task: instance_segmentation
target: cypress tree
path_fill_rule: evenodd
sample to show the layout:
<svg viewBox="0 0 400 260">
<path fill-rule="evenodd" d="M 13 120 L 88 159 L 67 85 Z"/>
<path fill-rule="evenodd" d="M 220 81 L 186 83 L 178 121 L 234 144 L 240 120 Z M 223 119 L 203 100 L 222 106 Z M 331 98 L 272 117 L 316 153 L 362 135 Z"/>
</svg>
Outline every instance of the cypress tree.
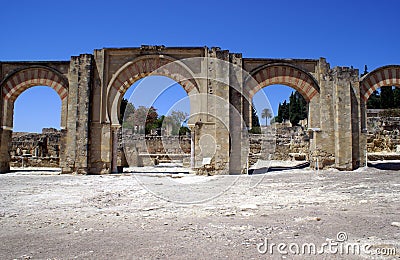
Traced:
<svg viewBox="0 0 400 260">
<path fill-rule="evenodd" d="M 252 127 L 259 127 L 260 125 L 259 119 L 257 115 L 257 112 L 254 106 L 254 104 L 252 104 Z"/>
<path fill-rule="evenodd" d="M 394 91 L 393 89 L 394 103 L 394 108 L 400 108 L 400 89 L 399 87 L 395 87 Z"/>
<path fill-rule="evenodd" d="M 371 95 L 367 101 L 367 108 L 370 109 L 379 109 L 381 108 L 380 103 L 380 93 L 379 95 L 378 91 L 374 91 Z"/>
<path fill-rule="evenodd" d="M 290 117 L 289 112 L 289 105 L 286 100 L 285 100 L 282 105 L 282 117 L 283 121 L 289 120 Z"/>
<path fill-rule="evenodd" d="M 383 86 L 385 87 L 381 87 L 380 100 L 380 107 L 383 109 L 393 108 L 394 106 L 394 97 L 393 93 L 392 86 Z"/>
<path fill-rule="evenodd" d="M 307 118 L 308 112 L 308 105 L 306 101 L 302 95 L 301 95 L 297 90 L 295 94 L 298 104 L 299 110 L 298 112 L 300 120 Z"/>
<path fill-rule="evenodd" d="M 282 105 L 283 104 L 279 103 L 278 110 L 278 114 L 275 121 L 279 123 L 282 123 L 283 121 L 283 112 Z"/>
<path fill-rule="evenodd" d="M 292 125 L 298 125 L 300 118 L 300 113 L 299 115 L 300 109 L 300 108 L 298 100 L 295 95 L 293 91 L 290 97 L 289 110 L 289 118 Z"/>
</svg>

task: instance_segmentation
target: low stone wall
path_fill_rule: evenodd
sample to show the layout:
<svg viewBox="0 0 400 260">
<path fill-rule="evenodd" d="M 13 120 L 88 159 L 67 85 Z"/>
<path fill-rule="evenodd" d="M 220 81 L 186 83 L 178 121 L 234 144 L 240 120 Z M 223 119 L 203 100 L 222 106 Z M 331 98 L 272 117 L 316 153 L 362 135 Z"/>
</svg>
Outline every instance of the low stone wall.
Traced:
<svg viewBox="0 0 400 260">
<path fill-rule="evenodd" d="M 190 136 L 157 136 L 133 134 L 125 131 L 123 135 L 120 131 L 117 164 L 121 167 L 134 166 L 150 166 L 158 163 L 159 162 L 165 162 L 177 160 L 182 161 L 188 168 L 190 165 L 191 141 Z"/>
<path fill-rule="evenodd" d="M 17 156 L 13 156 L 11 157 L 10 166 L 13 167 L 49 167 L 58 168 L 59 166 L 59 157 L 27 157 Z"/>
<path fill-rule="evenodd" d="M 156 161 L 181 160 L 186 165 L 190 164 L 191 141 L 189 136 L 170 136 L 166 137 L 131 134 L 121 132 L 119 138 L 118 166 L 126 166 L 153 165 Z M 304 126 L 292 126 L 277 123 L 264 130 L 265 134 L 250 134 L 250 149 L 249 162 L 251 166 L 259 159 L 290 160 L 309 160 L 309 134 Z M 59 167 L 59 157 L 62 132 L 52 128 L 44 128 L 41 134 L 33 133 L 25 133 L 17 132 L 13 133 L 11 149 L 11 167 L 22 167 L 22 155 L 24 158 L 24 166 L 41 167 Z M 369 159 L 378 158 L 376 153 L 400 153 L 400 117 L 381 117 L 377 112 L 368 116 L 367 152 L 372 154 Z M 327 160 L 335 160 L 332 156 L 319 155 Z M 319 162 L 328 165 L 333 162 Z"/>
<path fill-rule="evenodd" d="M 22 167 L 22 158 L 24 158 L 24 166 L 39 167 L 59 167 L 59 159 L 61 140 L 61 131 L 53 128 L 44 128 L 41 133 L 13 132 L 11 148 L 10 152 L 11 158 L 10 167 Z"/>
<path fill-rule="evenodd" d="M 249 162 L 250 166 L 256 163 L 259 158 L 265 160 L 269 158 L 275 160 L 309 160 L 309 146 L 310 144 L 308 132 L 306 131 L 306 127 L 300 126 L 294 126 L 294 127 L 284 124 L 277 123 L 263 130 L 264 134 L 249 134 L 250 144 L 250 149 Z"/>
<path fill-rule="evenodd" d="M 383 110 L 374 110 L 373 109 L 374 113 L 369 112 L 369 116 L 367 120 L 367 153 L 400 153 L 400 117 L 395 117 L 381 116 L 379 115 L 384 114 Z"/>
</svg>

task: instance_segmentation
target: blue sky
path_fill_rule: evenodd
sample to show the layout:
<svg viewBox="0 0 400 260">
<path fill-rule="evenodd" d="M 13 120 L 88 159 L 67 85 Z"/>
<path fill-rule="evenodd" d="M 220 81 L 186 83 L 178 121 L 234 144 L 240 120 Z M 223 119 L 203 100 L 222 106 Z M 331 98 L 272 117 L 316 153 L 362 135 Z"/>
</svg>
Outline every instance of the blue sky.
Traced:
<svg viewBox="0 0 400 260">
<path fill-rule="evenodd" d="M 244 57 L 301 58 L 314 58 L 325 57 L 332 66 L 353 66 L 362 70 L 367 63 L 369 70 L 388 64 L 400 64 L 399 38 L 400 32 L 398 13 L 400 9 L 400 0 L 383 0 L 379 1 L 357 0 L 317 1 L 313 0 L 247 1 L 111 1 L 62 1 L 20 0 L 18 1 L 2 1 L 0 56 L 1 61 L 20 60 L 69 60 L 71 55 L 77 55 L 105 47 L 134 47 L 143 44 L 173 46 L 216 46 L 235 52 L 243 53 Z M 50 91 L 41 91 L 34 88 L 29 92 L 24 92 L 16 101 L 14 131 L 40 131 L 42 127 L 54 126 L 59 127 L 60 111 L 53 108 L 61 103 Z M 274 109 L 278 96 L 289 95 L 290 89 L 282 90 L 276 88 L 268 96 Z M 27 121 L 33 117 L 42 119 L 46 122 L 34 123 L 40 120 Z"/>
</svg>

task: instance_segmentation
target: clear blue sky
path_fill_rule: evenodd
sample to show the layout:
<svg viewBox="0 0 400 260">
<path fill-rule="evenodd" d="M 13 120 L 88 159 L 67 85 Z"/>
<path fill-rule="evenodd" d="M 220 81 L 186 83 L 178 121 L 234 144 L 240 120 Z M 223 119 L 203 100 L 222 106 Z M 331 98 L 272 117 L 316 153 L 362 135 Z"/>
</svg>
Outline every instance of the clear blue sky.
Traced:
<svg viewBox="0 0 400 260">
<path fill-rule="evenodd" d="M 367 63 L 369 70 L 389 64 L 400 64 L 400 52 L 399 43 L 400 31 L 399 20 L 400 0 L 384 0 L 378 1 L 360 0 L 317 1 L 313 0 L 269 1 L 116 1 L 62 1 L 21 0 L 17 1 L 1 1 L 1 21 L 0 60 L 69 60 L 71 55 L 77 55 L 105 47 L 132 47 L 144 44 L 172 46 L 219 46 L 232 52 L 240 52 L 245 57 L 306 58 L 326 57 L 331 66 L 353 66 L 362 70 Z M 33 88 L 32 91 L 23 93 L 16 101 L 14 131 L 40 131 L 42 127 L 52 126 L 59 127 L 60 111 L 53 107 L 61 102 L 49 91 Z M 274 109 L 279 101 L 277 96 L 290 95 L 290 90 L 280 91 L 277 87 L 275 92 L 267 94 Z M 34 117 L 38 119 L 28 122 Z M 38 124 L 39 118 L 44 120 Z"/>
</svg>

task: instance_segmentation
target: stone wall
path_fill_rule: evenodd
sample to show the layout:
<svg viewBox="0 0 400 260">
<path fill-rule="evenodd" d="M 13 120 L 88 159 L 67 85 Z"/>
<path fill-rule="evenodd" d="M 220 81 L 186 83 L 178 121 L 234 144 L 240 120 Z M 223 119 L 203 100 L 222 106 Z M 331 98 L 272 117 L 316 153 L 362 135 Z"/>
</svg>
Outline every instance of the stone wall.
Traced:
<svg viewBox="0 0 400 260">
<path fill-rule="evenodd" d="M 62 136 L 61 132 L 53 128 L 44 128 L 41 133 L 36 133 L 14 132 L 12 135 L 12 143 L 10 153 L 11 157 L 11 161 L 10 165 L 13 167 L 22 167 L 22 158 L 24 158 L 24 166 L 41 167 L 59 167 L 59 162 L 60 148 Z"/>
<path fill-rule="evenodd" d="M 372 109 L 374 110 L 368 110 L 367 113 L 368 117 L 367 118 L 367 153 L 400 153 L 400 117 L 395 115 L 396 116 L 385 116 L 385 110 Z"/>
<path fill-rule="evenodd" d="M 156 157 L 159 161 L 186 160 L 190 157 L 191 147 L 191 143 L 190 136 L 148 136 L 133 134 L 125 131 L 123 136 L 120 131 L 119 142 L 119 146 L 121 161 L 118 163 L 123 166 L 153 165 Z M 309 136 L 305 127 L 300 126 L 292 127 L 286 124 L 275 124 L 273 128 L 269 129 L 267 134 L 260 135 L 254 134 L 249 135 L 250 139 L 250 152 L 249 159 L 251 166 L 259 159 L 267 159 L 268 154 L 272 152 L 272 159 L 277 160 L 308 160 L 309 146 Z M 27 133 L 17 132 L 13 133 L 13 137 L 11 153 L 12 158 L 11 167 L 22 167 L 22 155 L 24 158 L 24 166 L 41 167 L 59 167 L 59 154 L 62 137 L 61 131 L 50 128 L 44 128 L 40 134 L 34 133 Z M 138 162 L 138 156 L 141 157 L 141 163 Z M 264 152 L 260 152 L 262 148 Z"/>
<path fill-rule="evenodd" d="M 44 128 L 41 133 L 34 133 L 14 132 L 12 138 L 12 147 L 10 153 L 12 158 L 11 163 L 11 167 L 22 167 L 22 157 L 24 157 L 24 167 L 32 166 L 33 167 L 59 167 L 59 158 L 62 139 L 62 132 L 53 128 Z M 125 147 L 128 154 L 134 149 L 140 156 L 151 155 L 150 157 L 159 158 L 159 160 L 170 161 L 176 157 L 182 159 L 182 156 L 173 156 L 181 154 L 186 157 L 190 156 L 191 149 L 190 136 L 166 136 L 168 137 L 136 135 L 125 133 L 124 136 L 120 135 L 120 151 Z M 122 154 L 122 166 L 127 166 L 131 163 L 127 162 L 125 154 Z"/>
<path fill-rule="evenodd" d="M 256 163 L 258 159 L 266 160 L 271 155 L 270 159 L 277 160 L 309 160 L 309 154 L 310 138 L 305 126 L 295 126 L 293 127 L 287 124 L 276 123 L 266 131 L 266 134 L 249 134 L 250 144 L 250 149 L 249 162 L 250 166 Z"/>
<path fill-rule="evenodd" d="M 184 161 L 184 164 L 190 163 L 191 143 L 190 136 L 155 136 L 131 133 L 130 130 L 124 130 L 123 135 L 121 130 L 118 133 L 118 167 L 139 166 L 150 166 L 162 162 L 170 162 L 174 160 Z"/>
</svg>

